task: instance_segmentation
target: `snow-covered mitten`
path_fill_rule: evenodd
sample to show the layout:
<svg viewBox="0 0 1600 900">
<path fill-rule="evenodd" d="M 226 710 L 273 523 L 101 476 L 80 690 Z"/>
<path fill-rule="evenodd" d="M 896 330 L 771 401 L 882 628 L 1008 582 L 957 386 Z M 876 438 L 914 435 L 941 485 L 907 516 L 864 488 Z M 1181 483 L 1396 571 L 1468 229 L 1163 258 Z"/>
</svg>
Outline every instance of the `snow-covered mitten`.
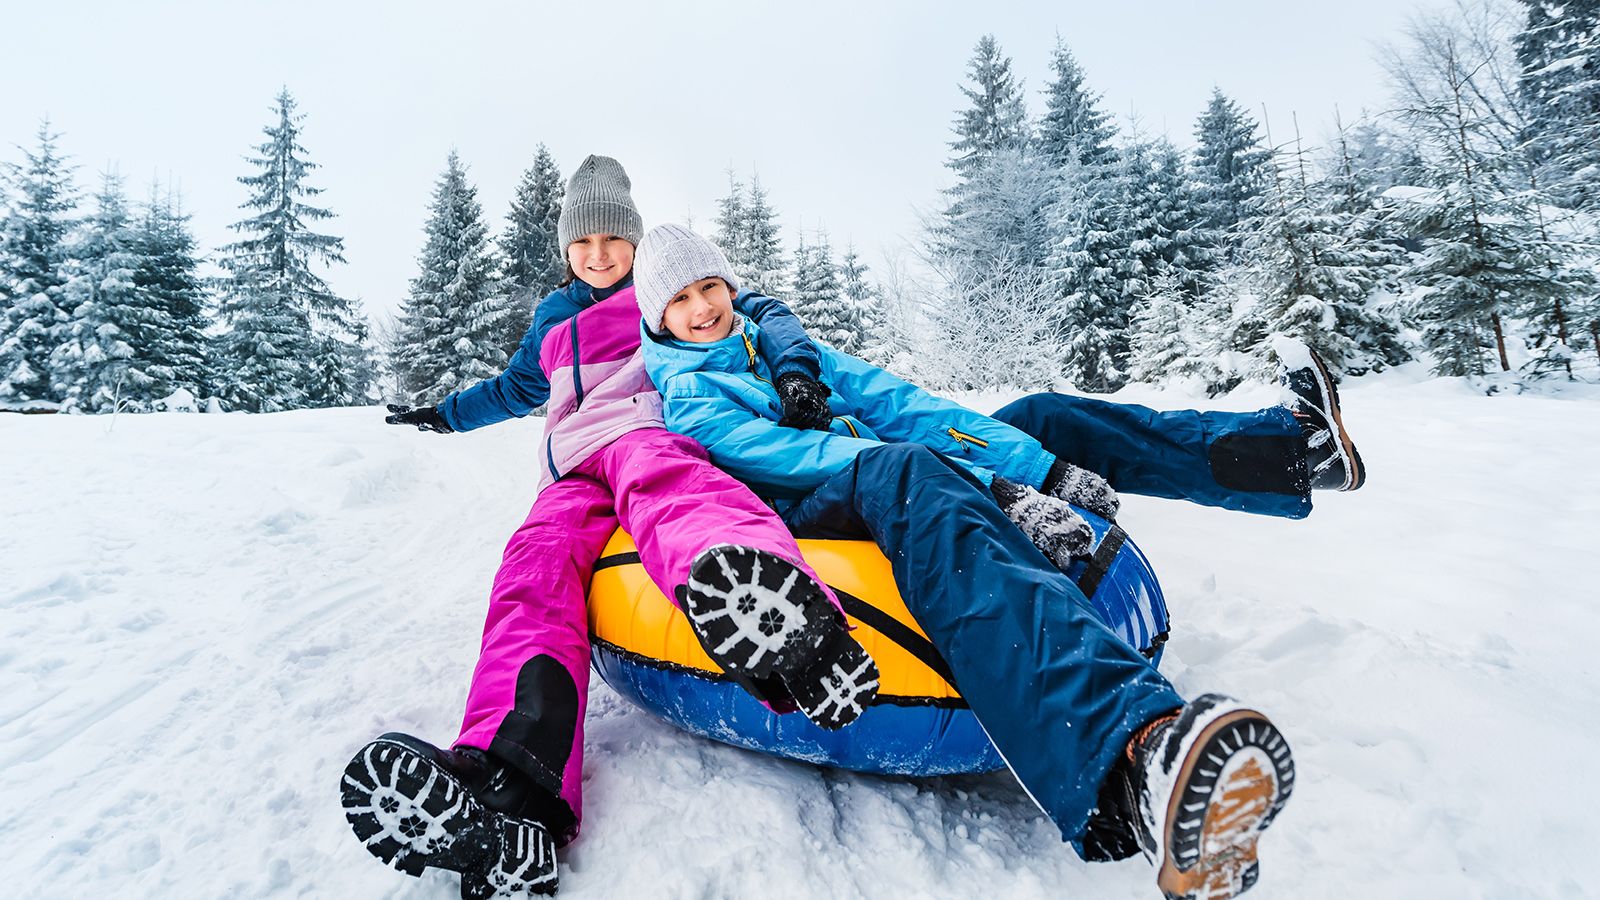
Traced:
<svg viewBox="0 0 1600 900">
<path fill-rule="evenodd" d="M 391 414 L 385 418 L 386 424 L 405 425 L 414 425 L 418 430 L 452 434 L 453 430 L 434 406 L 415 408 L 406 405 L 388 404 L 387 409 Z"/>
<path fill-rule="evenodd" d="M 1081 507 L 1108 521 L 1114 521 L 1120 507 L 1120 501 L 1104 477 L 1095 473 L 1067 462 L 1058 458 L 1052 465 L 1044 482 L 1042 492 Z"/>
<path fill-rule="evenodd" d="M 785 412 L 779 422 L 779 426 L 807 430 L 828 430 L 833 417 L 827 401 L 831 393 L 829 388 L 804 374 L 796 372 L 787 372 L 777 378 L 775 385 Z"/>
<path fill-rule="evenodd" d="M 1155 719 L 1134 735 L 1117 766 L 1127 774 L 1138 796 L 1138 839 L 1157 868 L 1158 886 L 1166 897 L 1232 898 L 1254 886 L 1259 874 L 1257 847 L 1260 835 L 1280 812 L 1294 789 L 1295 769 L 1288 743 L 1267 716 L 1225 696 L 1206 693 L 1173 714 Z"/>
<path fill-rule="evenodd" d="M 1088 556 L 1092 548 L 1093 531 L 1086 521 L 1064 500 L 1042 494 L 1027 486 L 996 476 L 991 485 L 991 491 L 1001 509 L 1038 548 L 1059 568 L 1066 569 L 1076 557 Z"/>
</svg>

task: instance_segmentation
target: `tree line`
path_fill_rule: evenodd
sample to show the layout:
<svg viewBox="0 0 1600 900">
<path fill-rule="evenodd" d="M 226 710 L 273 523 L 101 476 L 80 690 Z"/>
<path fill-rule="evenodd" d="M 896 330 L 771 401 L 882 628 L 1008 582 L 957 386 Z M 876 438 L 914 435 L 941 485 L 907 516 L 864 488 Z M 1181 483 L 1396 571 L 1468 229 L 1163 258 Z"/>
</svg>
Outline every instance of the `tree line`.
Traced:
<svg viewBox="0 0 1600 900">
<path fill-rule="evenodd" d="M 958 179 L 927 227 L 921 257 L 935 277 L 895 294 L 899 366 L 914 377 L 949 388 L 1068 382 L 1087 390 L 1112 390 L 1130 381 L 1193 379 L 1216 392 L 1270 372 L 1273 335 L 1303 338 L 1341 372 L 1362 373 L 1421 358 L 1442 376 L 1511 372 L 1516 381 L 1595 372 L 1600 355 L 1600 311 L 1595 274 L 1600 162 L 1600 3 L 1522 0 L 1516 5 L 1471 2 L 1415 19 L 1402 40 L 1382 53 L 1395 106 L 1347 124 L 1338 115 L 1323 147 L 1309 148 L 1296 115 L 1272 124 L 1217 88 L 1194 126 L 1192 150 L 1113 123 L 1067 44 L 1057 41 L 1039 115 L 1031 115 L 1009 59 L 991 35 L 981 38 L 969 63 L 948 164 Z"/>
<path fill-rule="evenodd" d="M 874 281 L 853 245 L 837 252 L 825 228 L 797 234 L 791 252 L 761 179 L 729 173 L 729 191 L 717 202 L 714 237 L 746 285 L 786 299 L 817 338 L 939 389 L 1072 386 L 1100 392 L 1134 381 L 1189 380 L 1217 393 L 1270 373 L 1273 336 L 1303 338 L 1341 372 L 1357 374 L 1422 359 L 1442 376 L 1501 374 L 1518 381 L 1600 375 L 1600 288 L 1595 280 L 1600 207 L 1600 0 L 1463 0 L 1453 11 L 1423 15 L 1382 55 L 1395 104 L 1346 124 L 1334 110 L 1332 130 L 1313 148 L 1293 114 L 1275 123 L 1215 88 L 1187 148 L 1113 121 L 1066 42 L 1056 42 L 1037 115 L 998 42 L 984 35 L 969 61 L 947 163 L 956 180 L 917 238 L 918 261 Z M 416 273 L 396 319 L 373 329 L 357 305 L 330 289 L 322 273 L 343 260 L 342 239 L 316 230 L 333 213 L 319 205 L 294 98 L 283 90 L 250 160 L 236 240 L 207 255 L 197 245 L 179 197 L 156 184 L 135 204 L 112 173 L 85 199 L 47 121 L 20 162 L 6 166 L 0 235 L 0 409 L 151 410 L 214 400 L 216 407 L 257 412 L 366 403 L 381 397 L 428 402 L 501 370 L 524 336 L 535 304 L 569 276 L 555 234 L 565 179 L 542 144 L 518 185 L 501 233 L 492 236 L 464 163 L 451 152 L 430 199 Z"/>
</svg>

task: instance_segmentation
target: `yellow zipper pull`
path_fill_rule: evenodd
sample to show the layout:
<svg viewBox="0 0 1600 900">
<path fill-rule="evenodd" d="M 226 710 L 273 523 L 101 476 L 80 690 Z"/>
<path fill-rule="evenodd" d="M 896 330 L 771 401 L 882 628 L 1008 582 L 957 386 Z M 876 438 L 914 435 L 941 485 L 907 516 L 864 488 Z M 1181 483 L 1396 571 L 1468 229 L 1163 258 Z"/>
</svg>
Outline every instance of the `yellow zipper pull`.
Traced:
<svg viewBox="0 0 1600 900">
<path fill-rule="evenodd" d="M 964 447 L 969 443 L 974 444 L 980 447 L 988 448 L 988 442 L 959 431 L 953 427 L 949 427 L 947 432 L 956 442 Z"/>
</svg>

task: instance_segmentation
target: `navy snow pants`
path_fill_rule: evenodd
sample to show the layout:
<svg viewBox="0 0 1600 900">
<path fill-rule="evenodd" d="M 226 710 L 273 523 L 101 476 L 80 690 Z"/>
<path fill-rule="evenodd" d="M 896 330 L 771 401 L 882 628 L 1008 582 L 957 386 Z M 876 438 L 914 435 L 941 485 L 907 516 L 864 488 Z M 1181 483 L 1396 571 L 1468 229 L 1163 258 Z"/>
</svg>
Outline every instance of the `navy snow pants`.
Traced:
<svg viewBox="0 0 1600 900">
<path fill-rule="evenodd" d="M 783 518 L 799 538 L 873 539 L 886 554 L 906 605 L 948 663 L 959 690 L 1022 785 L 1076 847 L 1095 802 L 1101 782 L 1135 730 L 1157 716 L 1182 705 L 1182 699 L 1148 661 L 1109 629 L 1072 580 L 1057 569 L 1001 511 L 984 485 L 959 465 L 920 444 L 891 444 L 866 449 L 852 464 L 794 505 Z"/>
<path fill-rule="evenodd" d="M 1274 407 L 1249 413 L 1153 410 L 1142 406 L 1053 393 L 1039 393 L 1014 401 L 992 416 L 1036 438 L 1055 456 L 1103 476 L 1117 492 L 1186 500 L 1227 509 L 1290 518 L 1304 518 L 1311 510 L 1308 468 L 1300 425 L 1286 407 Z"/>
</svg>

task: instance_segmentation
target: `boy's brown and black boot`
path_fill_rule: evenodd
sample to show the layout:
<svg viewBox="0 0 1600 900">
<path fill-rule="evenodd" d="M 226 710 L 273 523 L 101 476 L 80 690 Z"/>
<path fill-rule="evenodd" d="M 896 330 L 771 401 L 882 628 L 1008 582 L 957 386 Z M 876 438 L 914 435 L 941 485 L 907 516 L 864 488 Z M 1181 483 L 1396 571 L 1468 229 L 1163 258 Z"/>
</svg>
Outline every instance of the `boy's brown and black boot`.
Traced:
<svg viewBox="0 0 1600 900">
<path fill-rule="evenodd" d="M 1234 897 L 1253 886 L 1258 876 L 1257 844 L 1261 833 L 1272 823 L 1292 793 L 1296 771 L 1287 741 L 1266 716 L 1225 696 L 1207 693 L 1174 713 L 1151 722 L 1130 741 L 1127 753 L 1129 778 L 1138 796 L 1138 836 L 1142 849 L 1158 868 L 1157 883 L 1167 900 L 1217 900 Z"/>
<path fill-rule="evenodd" d="M 1364 484 L 1366 473 L 1362 459 L 1344 425 L 1337 388 L 1333 376 L 1323 360 L 1302 342 L 1279 337 L 1273 346 L 1281 361 L 1279 380 L 1295 397 L 1289 408 L 1301 427 L 1306 443 L 1307 468 L 1312 489 L 1346 491 L 1357 490 Z"/>
</svg>

